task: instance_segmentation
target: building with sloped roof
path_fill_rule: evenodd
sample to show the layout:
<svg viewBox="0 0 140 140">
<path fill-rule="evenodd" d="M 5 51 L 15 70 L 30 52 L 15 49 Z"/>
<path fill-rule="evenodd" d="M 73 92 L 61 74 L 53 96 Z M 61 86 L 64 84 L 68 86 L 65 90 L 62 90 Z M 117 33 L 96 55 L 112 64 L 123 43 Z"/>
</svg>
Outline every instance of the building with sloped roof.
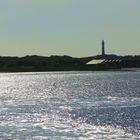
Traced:
<svg viewBox="0 0 140 140">
<path fill-rule="evenodd" d="M 127 67 L 131 66 L 129 67 L 133 66 L 135 67 L 135 66 L 139 65 L 140 62 L 136 60 L 131 59 L 127 59 L 113 54 L 106 54 L 105 51 L 105 42 L 106 41 L 102 40 L 102 44 L 101 55 L 98 55 L 94 57 L 95 58 L 86 63 L 86 65 L 97 65 L 112 66 Z"/>
</svg>

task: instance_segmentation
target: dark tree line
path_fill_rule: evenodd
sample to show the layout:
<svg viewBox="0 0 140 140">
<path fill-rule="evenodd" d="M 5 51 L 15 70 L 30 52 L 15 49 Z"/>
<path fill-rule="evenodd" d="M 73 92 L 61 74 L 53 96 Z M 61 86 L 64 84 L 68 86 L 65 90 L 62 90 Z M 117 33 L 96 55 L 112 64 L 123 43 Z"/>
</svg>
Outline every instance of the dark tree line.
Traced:
<svg viewBox="0 0 140 140">
<path fill-rule="evenodd" d="M 96 60 L 96 57 L 75 58 L 68 56 L 52 56 L 48 57 L 42 56 L 32 55 L 34 56 L 16 57 L 0 57 L 0 71 L 6 72 L 19 71 L 47 71 L 68 70 L 89 70 L 104 69 L 104 66 L 89 66 L 85 65 L 86 63 L 95 58 Z M 140 56 L 127 56 L 121 57 L 123 56 L 115 56 L 116 59 L 131 60 L 140 62 Z M 114 59 L 114 56 L 112 56 L 112 59 Z"/>
</svg>

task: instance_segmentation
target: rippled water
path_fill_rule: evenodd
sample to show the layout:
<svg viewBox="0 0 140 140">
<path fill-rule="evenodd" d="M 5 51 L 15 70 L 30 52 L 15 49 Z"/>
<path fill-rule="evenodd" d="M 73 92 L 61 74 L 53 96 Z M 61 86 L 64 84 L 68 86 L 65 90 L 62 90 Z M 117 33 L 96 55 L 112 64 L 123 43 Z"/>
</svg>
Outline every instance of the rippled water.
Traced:
<svg viewBox="0 0 140 140">
<path fill-rule="evenodd" d="M 135 72 L 67 72 L 45 73 L 14 73 L 0 74 L 0 140 L 9 140 L 13 139 L 20 140 L 24 139 L 31 140 L 94 140 L 98 139 L 109 140 L 140 140 L 140 71 Z"/>
</svg>

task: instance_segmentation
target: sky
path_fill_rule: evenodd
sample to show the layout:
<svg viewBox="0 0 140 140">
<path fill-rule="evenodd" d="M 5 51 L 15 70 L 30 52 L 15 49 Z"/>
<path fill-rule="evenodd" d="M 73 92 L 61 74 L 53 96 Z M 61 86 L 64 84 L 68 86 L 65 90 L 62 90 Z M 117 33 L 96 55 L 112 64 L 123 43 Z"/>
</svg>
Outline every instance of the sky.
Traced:
<svg viewBox="0 0 140 140">
<path fill-rule="evenodd" d="M 0 56 L 14 56 L 37 55 L 47 56 L 54 55 L 67 55 L 75 57 L 80 57 L 93 56 L 101 53 L 101 41 L 105 40 L 106 53 L 110 54 L 125 55 L 140 55 L 140 0 L 0 0 Z"/>
</svg>

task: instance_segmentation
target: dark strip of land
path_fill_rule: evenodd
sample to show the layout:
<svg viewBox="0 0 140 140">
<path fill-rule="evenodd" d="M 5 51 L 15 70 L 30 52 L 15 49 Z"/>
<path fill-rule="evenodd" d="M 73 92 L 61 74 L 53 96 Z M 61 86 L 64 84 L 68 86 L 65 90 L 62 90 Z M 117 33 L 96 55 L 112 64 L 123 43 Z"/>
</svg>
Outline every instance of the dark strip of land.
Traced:
<svg viewBox="0 0 140 140">
<path fill-rule="evenodd" d="M 34 56 L 16 57 L 0 57 L 0 72 L 24 72 L 43 71 L 63 71 L 82 70 L 107 70 L 114 69 L 127 68 L 136 67 L 140 67 L 140 56 L 115 56 L 115 58 L 109 58 L 112 59 L 120 59 L 124 61 L 124 63 L 116 64 L 103 64 L 91 65 L 87 65 L 85 64 L 93 59 L 98 59 L 95 57 L 89 57 L 79 58 L 75 58 L 68 56 L 49 56 L 51 57 L 40 56 L 32 55 Z"/>
</svg>

